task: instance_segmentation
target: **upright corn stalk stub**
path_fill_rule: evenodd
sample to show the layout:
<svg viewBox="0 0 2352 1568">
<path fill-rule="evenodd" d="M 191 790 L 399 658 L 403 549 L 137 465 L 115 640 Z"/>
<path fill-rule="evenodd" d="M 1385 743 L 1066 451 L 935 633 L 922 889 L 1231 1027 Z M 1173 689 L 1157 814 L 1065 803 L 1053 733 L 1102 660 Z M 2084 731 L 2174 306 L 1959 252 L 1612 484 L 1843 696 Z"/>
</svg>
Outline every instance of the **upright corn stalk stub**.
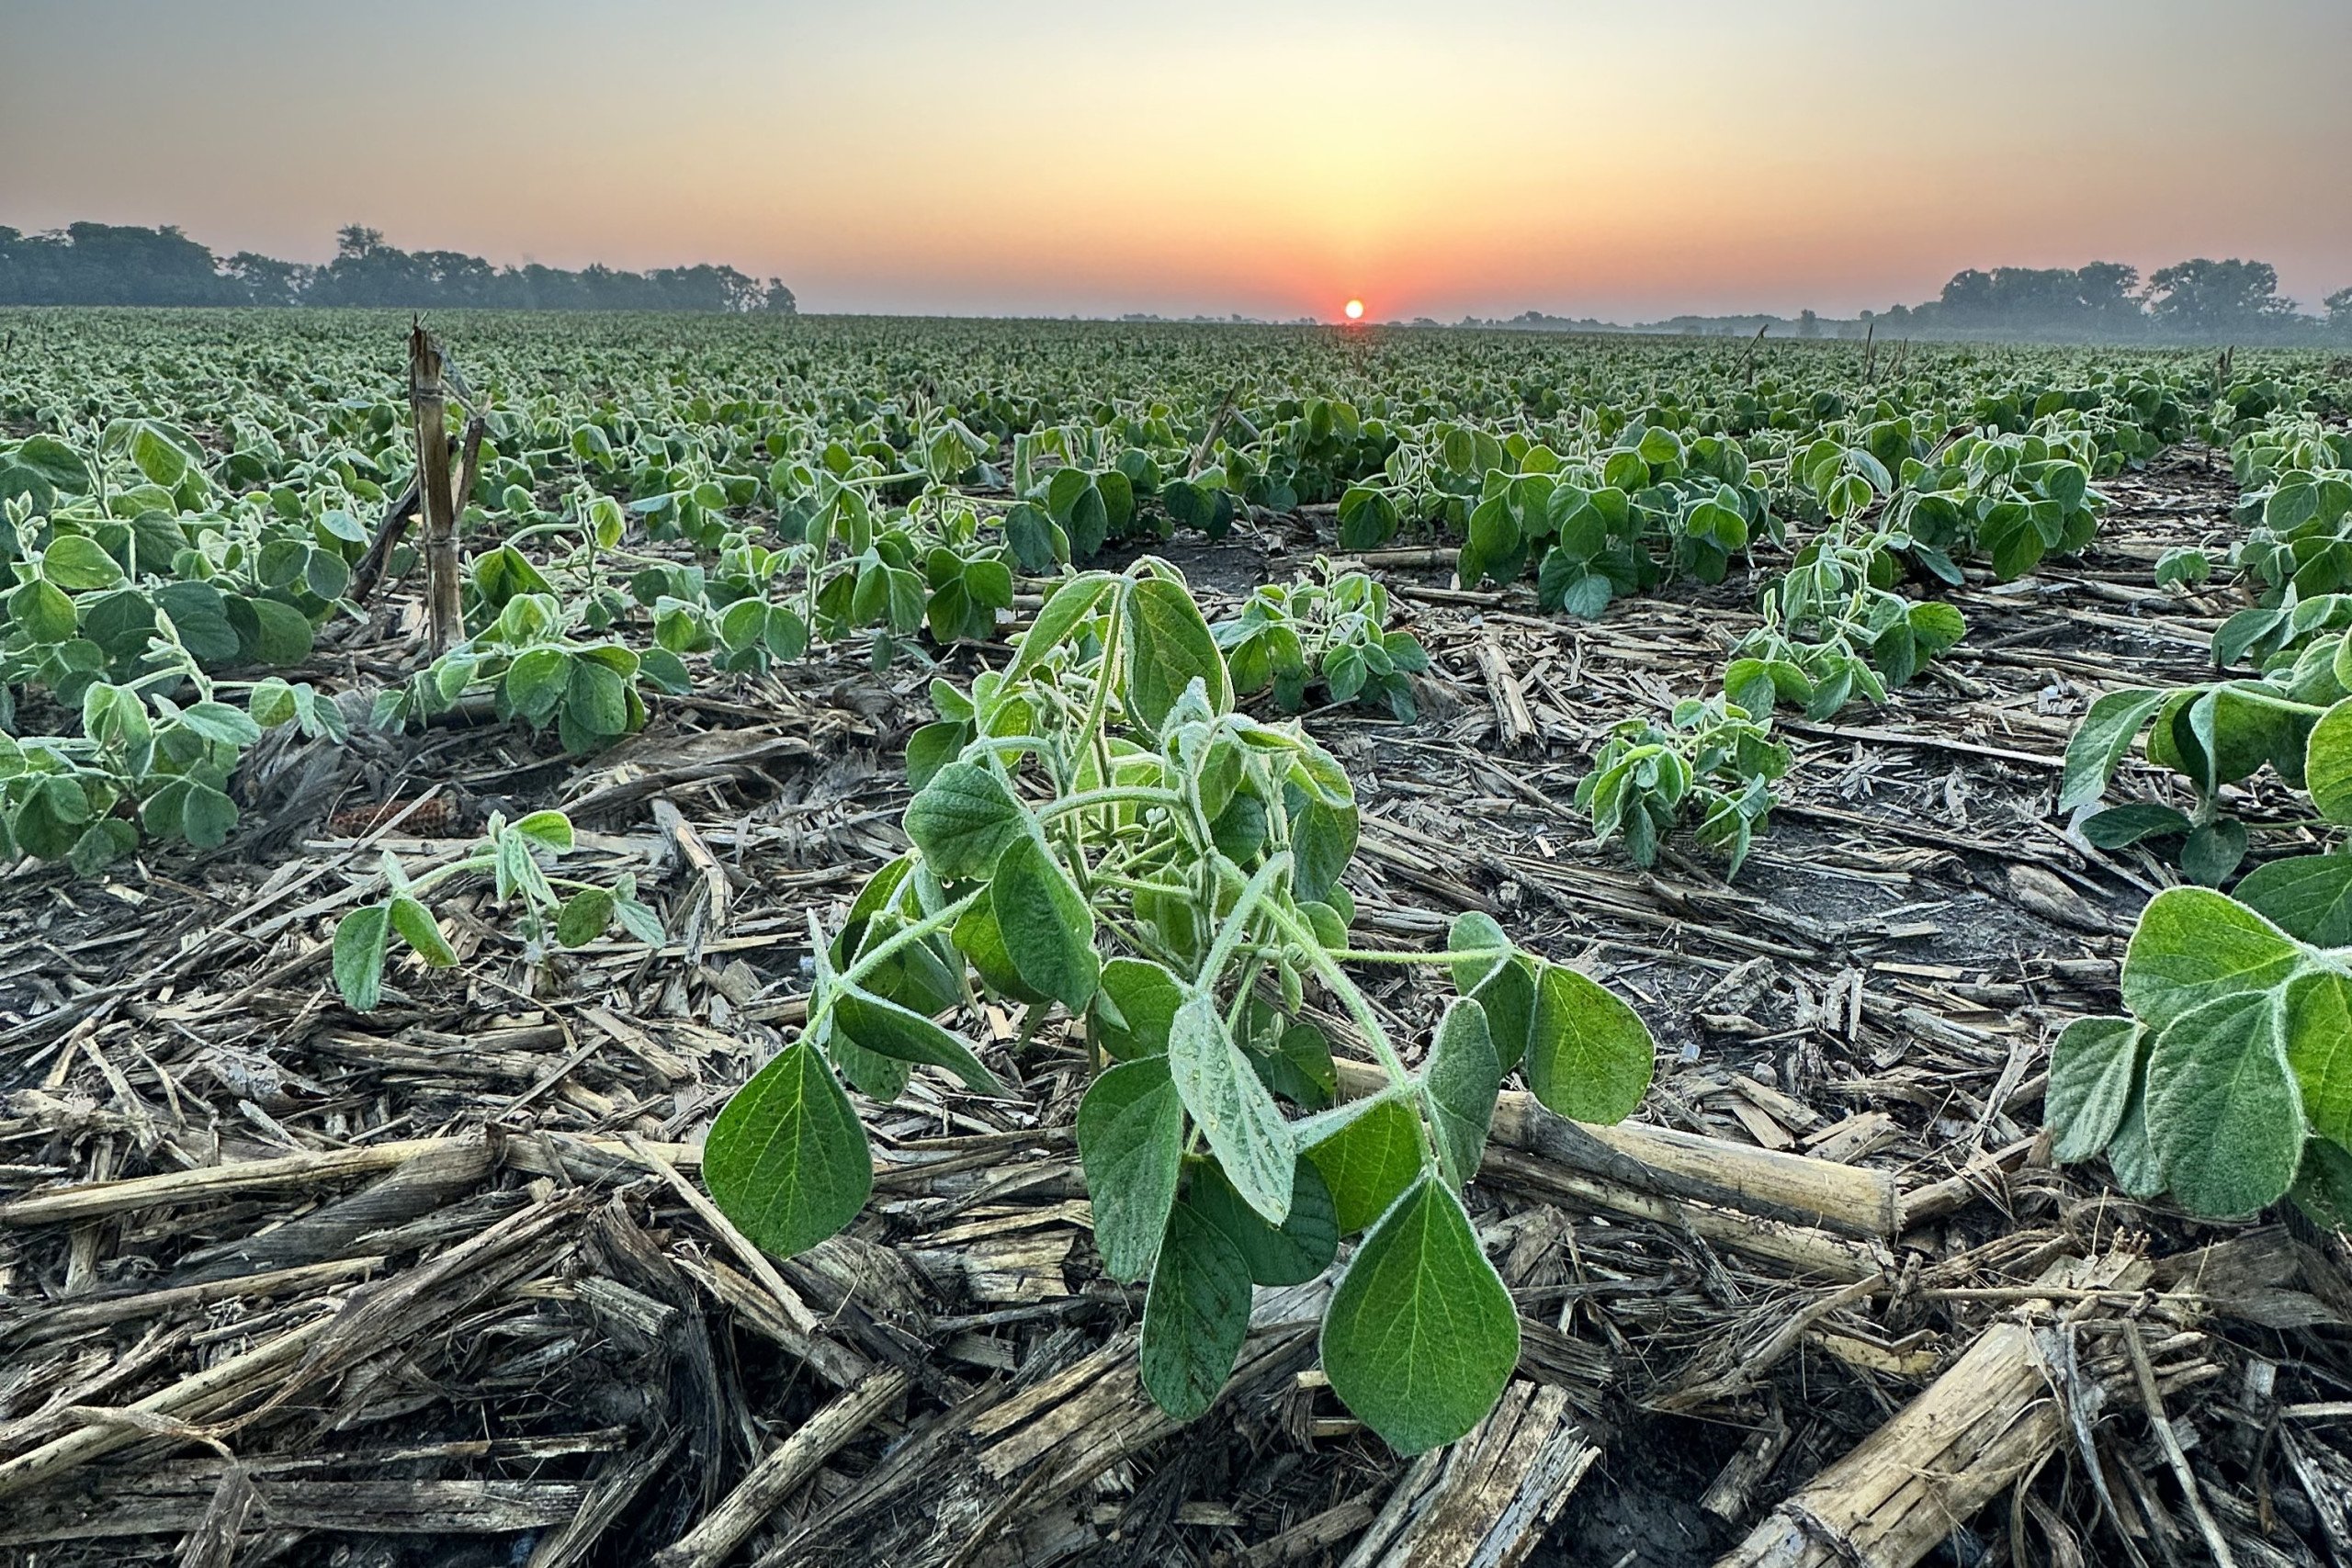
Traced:
<svg viewBox="0 0 2352 1568">
<path fill-rule="evenodd" d="M 455 500 L 452 492 L 449 447 L 446 426 L 446 400 L 441 351 L 427 332 L 418 323 L 413 325 L 410 345 L 411 378 L 410 395 L 416 438 L 420 476 L 419 499 L 424 511 L 429 649 L 435 659 L 463 637 Z"/>
</svg>

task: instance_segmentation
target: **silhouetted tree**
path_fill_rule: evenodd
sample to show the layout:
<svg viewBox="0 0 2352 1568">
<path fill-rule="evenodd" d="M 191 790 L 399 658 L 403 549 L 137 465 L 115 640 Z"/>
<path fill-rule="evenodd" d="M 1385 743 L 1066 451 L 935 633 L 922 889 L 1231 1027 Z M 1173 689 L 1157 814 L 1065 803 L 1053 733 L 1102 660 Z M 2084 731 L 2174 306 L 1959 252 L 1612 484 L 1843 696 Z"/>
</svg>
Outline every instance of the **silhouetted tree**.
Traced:
<svg viewBox="0 0 2352 1568">
<path fill-rule="evenodd" d="M 2294 302 L 2278 296 L 2276 269 L 2270 264 L 2233 258 L 2224 262 L 2199 257 L 2161 269 L 2150 276 L 2148 293 L 2152 316 L 2165 328 L 2179 333 L 2217 338 L 2238 334 L 2258 335 L 2296 314 Z"/>
</svg>

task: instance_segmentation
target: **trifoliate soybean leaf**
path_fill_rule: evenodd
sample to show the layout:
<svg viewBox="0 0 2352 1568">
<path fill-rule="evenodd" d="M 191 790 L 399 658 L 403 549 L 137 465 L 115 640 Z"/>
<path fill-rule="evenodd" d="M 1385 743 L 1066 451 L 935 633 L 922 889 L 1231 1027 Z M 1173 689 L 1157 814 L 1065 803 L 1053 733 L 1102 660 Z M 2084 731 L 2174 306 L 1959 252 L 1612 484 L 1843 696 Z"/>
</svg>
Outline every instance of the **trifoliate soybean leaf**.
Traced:
<svg viewBox="0 0 2352 1568">
<path fill-rule="evenodd" d="M 1543 1104 L 1561 1115 L 1589 1122 L 1612 1123 L 1623 1120 L 1638 1106 L 1654 1076 L 1655 1045 L 1647 1028 L 1627 1005 L 1582 973 L 1546 964 L 1539 974 L 1524 1066 L 1530 1089 Z"/>
<path fill-rule="evenodd" d="M 1479 1003 L 1464 998 L 1451 1003 L 1440 1021 L 1430 1055 L 1421 1072 L 1422 1091 L 1443 1173 L 1455 1187 L 1464 1186 L 1478 1169 L 1499 1088 L 1503 1069 L 1490 1037 L 1487 1015 Z"/>
<path fill-rule="evenodd" d="M 1507 960 L 1514 945 L 1493 917 L 1481 910 L 1470 910 L 1456 916 L 1448 931 L 1448 951 L 1455 953 L 1487 951 L 1500 955 L 1453 959 L 1448 967 L 1457 992 L 1466 997 Z"/>
<path fill-rule="evenodd" d="M 181 711 L 179 722 L 188 729 L 210 741 L 240 748 L 251 745 L 260 739 L 261 729 L 249 714 L 219 701 L 204 700 L 191 705 Z"/>
<path fill-rule="evenodd" d="M 584 657 L 571 660 L 569 681 L 560 714 L 584 733 L 600 738 L 621 735 L 628 730 L 629 720 L 626 683 L 620 675 L 604 664 Z"/>
<path fill-rule="evenodd" d="M 2318 1225 L 2330 1230 L 2352 1230 L 2352 1152 L 2323 1137 L 2307 1142 L 2301 1169 L 2290 1194 L 2299 1208 Z"/>
<path fill-rule="evenodd" d="M 74 592 L 108 588 L 122 579 L 121 566 L 95 540 L 84 535 L 60 535 L 53 539 L 40 559 L 40 577 L 60 589 Z"/>
<path fill-rule="evenodd" d="M 387 905 L 379 903 L 358 908 L 345 915 L 338 923 L 333 943 L 332 967 L 337 988 L 348 1007 L 357 1011 L 370 1011 L 379 1000 L 390 912 Z"/>
<path fill-rule="evenodd" d="M 1097 1008 L 1094 1026 L 1096 1036 L 1111 1055 L 1125 1060 L 1166 1054 L 1170 1027 L 1183 997 L 1175 976 L 1162 965 L 1150 961 L 1123 956 L 1114 958 L 1102 965 L 1100 990 L 1109 1008 Z M 1114 1009 L 1118 1016 L 1114 1022 L 1107 1014 Z"/>
<path fill-rule="evenodd" d="M 237 820 L 237 807 L 225 793 L 198 780 L 189 779 L 180 810 L 179 831 L 190 845 L 198 849 L 212 849 L 222 843 Z"/>
<path fill-rule="evenodd" d="M 772 1255 L 791 1257 L 842 1231 L 856 1215 L 872 1190 L 872 1160 L 865 1135 L 848 1097 L 817 1050 L 804 1040 L 786 1048 L 729 1100 L 711 1127 L 704 1150 L 703 1176 L 714 1201 L 744 1235 Z"/>
<path fill-rule="evenodd" d="M 953 931 L 954 944 L 978 975 L 983 985 L 995 995 L 1030 1006 L 1050 1000 L 1046 994 L 1028 984 L 1013 965 L 989 899 L 984 896 L 974 902 L 958 919 Z"/>
<path fill-rule="evenodd" d="M 2064 1164 L 2088 1159 L 2107 1147 L 2121 1121 L 2135 1087 L 2143 1030 L 2130 1018 L 2094 1017 L 2076 1019 L 2063 1031 L 2052 1049 L 2045 1103 L 2045 1121 L 2055 1132 L 2052 1156 Z"/>
<path fill-rule="evenodd" d="M 2181 869 L 2201 886 L 2217 887 L 2240 865 L 2248 849 L 2247 829 L 2241 821 L 2226 817 L 2195 827 L 2184 841 L 2179 854 Z"/>
<path fill-rule="evenodd" d="M 1250 1206 L 1273 1224 L 1280 1224 L 1287 1214 L 1296 1154 L 1291 1130 L 1266 1088 L 1232 1039 L 1212 995 L 1197 995 L 1186 1001 L 1176 1012 L 1169 1033 L 1168 1066 L 1178 1093 L 1228 1178 Z"/>
<path fill-rule="evenodd" d="M 2260 915 L 2221 894 L 2199 886 L 2164 889 L 2146 906 L 2127 947 L 2120 982 L 2126 1006 L 2150 1028 L 2160 1031 L 2184 1013 L 2222 995 L 2274 987 L 2302 960 L 2299 945 Z"/>
<path fill-rule="evenodd" d="M 39 643 L 62 643 L 74 636 L 77 620 L 74 598 L 60 587 L 36 579 L 20 586 L 7 596 L 8 617 Z"/>
<path fill-rule="evenodd" d="M 511 830 L 519 837 L 558 852 L 565 852 L 572 849 L 575 840 L 572 825 L 565 814 L 555 809 L 542 809 L 526 814 L 514 822 Z"/>
<path fill-rule="evenodd" d="M 309 657 L 313 646 L 313 629 L 308 617 L 291 605 L 264 597 L 247 601 L 256 620 L 258 652 L 263 662 L 282 667 L 300 664 Z"/>
<path fill-rule="evenodd" d="M 1069 579 L 1053 591 L 1019 642 L 1014 658 L 1005 675 L 1008 682 L 1019 681 L 1040 666 L 1050 653 L 1071 639 L 1102 604 L 1104 595 L 1120 581 L 1115 575 L 1102 572 L 1087 572 Z"/>
<path fill-rule="evenodd" d="M 989 891 L 989 900 L 1009 959 L 1025 984 L 1062 1002 L 1073 1014 L 1082 1011 L 1099 985 L 1100 966 L 1093 944 L 1095 920 L 1086 900 L 1035 836 L 1024 835 L 1010 843 L 998 858 Z"/>
<path fill-rule="evenodd" d="M 1244 1048 L 1245 1053 L 1271 1091 L 1311 1111 L 1330 1104 L 1337 1089 L 1337 1075 L 1327 1034 L 1314 1024 L 1302 1022 L 1264 1034 Z"/>
<path fill-rule="evenodd" d="M 966 722 L 939 721 L 920 728 L 910 737 L 904 755 L 909 785 L 918 791 L 927 786 L 942 769 L 952 763 L 970 739 L 970 726 Z"/>
<path fill-rule="evenodd" d="M 2085 839 L 2098 849 L 2121 849 L 2148 837 L 2189 833 L 2195 826 L 2188 816 L 2172 807 L 2148 802 L 2132 802 L 2093 813 L 2083 819 L 2080 829 Z"/>
<path fill-rule="evenodd" d="M 1145 728 L 1156 733 L 1192 682 L 1202 681 L 1212 714 L 1229 711 L 1233 697 L 1224 659 L 1195 602 L 1181 581 L 1144 577 L 1128 589 L 1126 637 L 1127 682 L 1126 698 L 1132 716 Z"/>
<path fill-rule="evenodd" d="M 1353 1234 L 1372 1224 L 1409 1187 L 1426 1165 L 1423 1122 L 1407 1100 L 1383 1098 L 1368 1103 L 1304 1151 L 1304 1156 L 1317 1167 L 1332 1196 L 1340 1235 Z"/>
<path fill-rule="evenodd" d="M 827 1055 L 852 1089 L 882 1104 L 894 1101 L 904 1092 L 911 1077 L 912 1063 L 867 1050 L 839 1029 L 830 1016 L 823 1026 L 821 1044 Z"/>
<path fill-rule="evenodd" d="M 2173 1019 L 2157 1035 L 2147 1066 L 2145 1112 L 2148 1138 L 2167 1186 L 2183 1207 L 2197 1214 L 2222 1218 L 2253 1214 L 2285 1194 L 2296 1177 L 2305 1136 L 2303 1110 L 2280 1038 L 2278 998 L 2267 990 L 2224 993 Z"/>
<path fill-rule="evenodd" d="M 2264 863 L 2248 874 L 2233 891 L 2233 897 L 2298 940 L 2322 947 L 2352 946 L 2352 856 L 2338 852 L 2291 857 Z"/>
<path fill-rule="evenodd" d="M 1469 994 L 1487 1012 L 1490 1035 L 1502 1071 L 1507 1073 L 1522 1064 L 1532 1031 L 1539 969 L 1536 960 L 1522 953 L 1515 954 Z"/>
<path fill-rule="evenodd" d="M 75 449 L 53 436 L 39 433 L 27 438 L 6 460 L 39 473 L 57 491 L 75 495 L 87 493 L 92 480 L 86 462 Z"/>
<path fill-rule="evenodd" d="M 390 924 L 430 967 L 446 967 L 455 964 L 457 958 L 430 911 L 421 901 L 408 895 L 396 895 L 389 903 Z"/>
<path fill-rule="evenodd" d="M 1256 1283 L 1275 1286 L 1302 1283 L 1319 1275 L 1335 1258 L 1339 1236 L 1332 1198 L 1317 1168 L 1308 1160 L 1295 1162 L 1290 1211 L 1280 1227 L 1270 1225 L 1243 1201 L 1213 1161 L 1197 1162 L 1193 1168 L 1185 1201 L 1226 1234 L 1240 1251 Z"/>
<path fill-rule="evenodd" d="M 1170 1213 L 1148 1293 L 1137 1353 L 1143 1384 L 1161 1409 L 1179 1421 L 1188 1422 L 1206 1412 L 1227 1381 L 1248 1331 L 1252 1288 L 1245 1259 L 1223 1232 L 1180 1201 Z"/>
<path fill-rule="evenodd" d="M 1009 844 L 1030 834 L 1029 815 L 996 775 L 978 763 L 956 762 L 944 767 L 909 805 L 902 822 L 908 835 L 920 849 L 933 873 L 944 880 L 956 881 L 988 874 Z"/>
<path fill-rule="evenodd" d="M 1352 1412 L 1400 1454 L 1417 1454 L 1464 1436 L 1493 1408 L 1518 1359 L 1521 1337 L 1512 1299 L 1480 1247 L 1458 1197 L 1442 1181 L 1427 1176 L 1394 1206 L 1361 1247 L 1333 1295 L 1321 1334 L 1321 1361 L 1333 1391 Z"/>
<path fill-rule="evenodd" d="M 2058 803 L 2059 810 L 2068 813 L 2098 798 L 2142 728 L 2171 694 L 2160 690 L 2129 689 L 2108 694 L 2098 698 L 2068 743 Z"/>
<path fill-rule="evenodd" d="M 2297 1080 L 2305 1116 L 2313 1132 L 2340 1145 L 2352 1142 L 2352 977 L 2334 969 L 2321 969 L 2300 975 L 2287 984 L 2280 1005 L 2287 1055 Z"/>
<path fill-rule="evenodd" d="M 1001 1087 L 967 1044 L 933 1021 L 899 1004 L 845 987 L 835 998 L 832 1016 L 835 1030 L 868 1051 L 912 1063 L 941 1066 L 953 1072 L 969 1087 L 981 1093 L 1001 1093 Z"/>
<path fill-rule="evenodd" d="M 558 916 L 556 932 L 559 943 L 565 948 L 576 948 L 601 938 L 612 924 L 615 909 L 614 896 L 605 888 L 589 887 L 581 889 L 567 899 Z"/>
<path fill-rule="evenodd" d="M 1113 1066 L 1097 1077 L 1083 1097 L 1076 1117 L 1076 1133 L 1091 1207 L 1095 1242 L 1107 1271 L 1114 1279 L 1131 1282 L 1151 1272 L 1176 1196 L 1182 1153 L 1182 1109 L 1163 1058 L 1154 1056 Z"/>
<path fill-rule="evenodd" d="M 2306 741 L 2305 786 L 2316 809 L 2330 821 L 2339 823 L 2352 822 L 2352 698 L 2346 698 L 2329 708 L 2312 728 Z"/>
<path fill-rule="evenodd" d="M 2135 1087 L 2107 1152 L 2110 1171 L 2119 1189 L 2130 1197 L 2150 1199 L 2165 1191 L 2165 1177 L 2149 1140 L 2145 1121 L 2144 1083 Z"/>
</svg>

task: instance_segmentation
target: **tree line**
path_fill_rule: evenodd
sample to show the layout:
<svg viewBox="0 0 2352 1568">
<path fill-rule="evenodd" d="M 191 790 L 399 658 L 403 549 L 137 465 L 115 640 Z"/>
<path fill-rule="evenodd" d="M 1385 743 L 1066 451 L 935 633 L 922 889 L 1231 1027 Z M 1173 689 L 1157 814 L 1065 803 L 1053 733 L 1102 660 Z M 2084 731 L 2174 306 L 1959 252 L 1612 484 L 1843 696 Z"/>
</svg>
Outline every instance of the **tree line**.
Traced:
<svg viewBox="0 0 2352 1568">
<path fill-rule="evenodd" d="M 2161 268 L 2143 279 L 2137 268 L 2123 263 L 2094 262 L 2078 268 L 2007 267 L 1962 270 L 1945 285 L 1939 299 L 1915 306 L 1898 306 L 1874 318 L 1881 332 L 1905 335 L 2015 335 L 2104 341 L 2296 344 L 2352 340 L 2352 286 L 2336 291 L 2323 301 L 2324 315 L 2310 314 L 2278 293 L 2275 266 L 2255 260 L 2196 258 Z"/>
<path fill-rule="evenodd" d="M 775 277 L 762 282 L 731 267 L 708 264 L 631 273 L 594 265 L 576 271 L 538 265 L 498 266 L 482 258 L 453 251 L 406 251 L 387 243 L 381 231 L 354 224 L 338 231 L 336 257 L 322 266 L 288 262 L 249 251 L 220 257 L 175 227 L 145 228 L 80 221 L 57 231 L 29 234 L 0 225 L 0 305 L 458 308 L 585 310 L 653 310 L 793 313 L 794 293 Z"/>
</svg>

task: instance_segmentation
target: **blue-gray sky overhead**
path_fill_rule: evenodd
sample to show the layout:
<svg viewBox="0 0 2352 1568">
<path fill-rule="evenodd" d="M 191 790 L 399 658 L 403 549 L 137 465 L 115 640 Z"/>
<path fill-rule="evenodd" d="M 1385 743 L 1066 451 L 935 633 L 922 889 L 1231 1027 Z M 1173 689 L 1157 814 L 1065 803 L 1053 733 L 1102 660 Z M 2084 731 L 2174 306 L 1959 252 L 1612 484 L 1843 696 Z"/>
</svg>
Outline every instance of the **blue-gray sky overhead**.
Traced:
<svg viewBox="0 0 2352 1568">
<path fill-rule="evenodd" d="M 1107 313 L 1128 310 L 1327 315 L 1353 295 L 1382 316 L 1547 311 L 1631 319 L 1686 310 L 1852 310 L 1930 297 L 1957 267 L 2246 255 L 2270 260 L 2305 307 L 2352 281 L 2352 0 L 1877 0 L 1360 3 L 874 0 L 858 6 L 716 0 L 0 0 L 0 223 L 34 231 L 79 219 L 177 225 L 213 246 L 323 260 L 341 223 L 369 222 L 397 243 L 568 265 L 656 265 L 709 259 L 786 278 L 812 310 Z M 415 90 L 429 76 L 447 109 L 420 143 Z M 439 57 L 418 63 L 413 41 L 429 29 Z"/>
</svg>

